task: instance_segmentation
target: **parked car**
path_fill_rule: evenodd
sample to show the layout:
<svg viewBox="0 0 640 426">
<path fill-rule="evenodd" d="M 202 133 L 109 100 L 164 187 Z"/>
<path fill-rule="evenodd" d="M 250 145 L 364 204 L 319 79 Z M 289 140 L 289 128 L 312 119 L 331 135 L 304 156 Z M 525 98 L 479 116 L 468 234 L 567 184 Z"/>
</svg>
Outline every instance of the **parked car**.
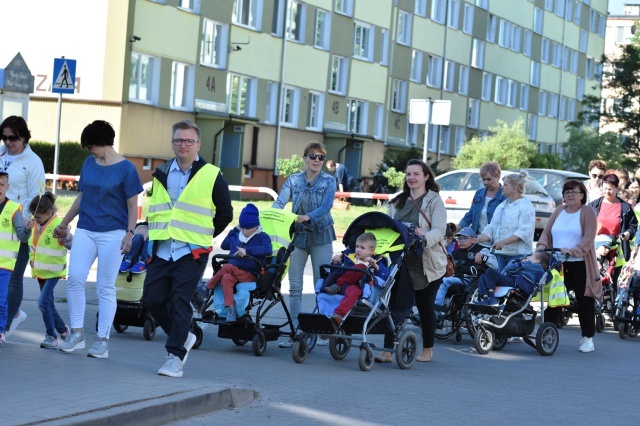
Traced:
<svg viewBox="0 0 640 426">
<path fill-rule="evenodd" d="M 436 182 L 441 186 L 440 195 L 444 202 L 447 210 L 447 218 L 448 222 L 453 222 L 457 224 L 468 211 L 472 203 L 473 197 L 476 191 L 484 186 L 478 169 L 461 169 L 445 173 L 435 178 Z M 551 198 L 547 192 L 534 178 L 530 176 L 525 186 L 525 196 L 530 199 L 535 209 L 536 217 L 535 229 L 537 238 L 546 225 L 556 206 L 555 201 Z M 513 173 L 512 171 L 502 171 L 501 180 L 506 176 Z"/>
<path fill-rule="evenodd" d="M 556 205 L 559 205 L 563 203 L 562 188 L 565 182 L 569 180 L 576 180 L 581 181 L 586 184 L 589 179 L 589 175 L 569 171 L 548 169 L 529 168 L 521 169 L 526 172 L 531 176 L 536 179 L 537 182 L 546 189 L 548 193 L 555 201 Z"/>
</svg>

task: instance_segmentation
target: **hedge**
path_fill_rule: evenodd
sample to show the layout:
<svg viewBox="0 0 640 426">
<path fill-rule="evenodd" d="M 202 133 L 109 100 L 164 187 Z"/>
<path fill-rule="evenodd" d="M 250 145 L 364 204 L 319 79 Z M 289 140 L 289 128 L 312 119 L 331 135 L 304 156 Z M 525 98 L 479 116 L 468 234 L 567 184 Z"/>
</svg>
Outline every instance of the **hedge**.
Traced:
<svg viewBox="0 0 640 426">
<path fill-rule="evenodd" d="M 64 175 L 79 175 L 83 164 L 87 157 L 92 154 L 88 151 L 83 149 L 79 143 L 75 142 L 60 142 L 58 169 L 58 173 Z M 30 148 L 41 158 L 46 173 L 53 173 L 55 150 L 55 144 L 47 142 L 33 141 L 29 141 Z"/>
</svg>

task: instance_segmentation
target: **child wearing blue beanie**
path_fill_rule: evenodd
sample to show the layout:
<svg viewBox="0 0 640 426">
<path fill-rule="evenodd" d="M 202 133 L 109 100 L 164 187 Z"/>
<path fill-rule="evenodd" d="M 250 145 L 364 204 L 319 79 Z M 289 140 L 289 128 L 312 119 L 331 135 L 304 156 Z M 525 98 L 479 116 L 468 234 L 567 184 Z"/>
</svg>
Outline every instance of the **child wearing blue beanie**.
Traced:
<svg viewBox="0 0 640 426">
<path fill-rule="evenodd" d="M 242 210 L 239 219 L 239 225 L 231 230 L 220 246 L 224 250 L 229 250 L 229 255 L 243 257 L 249 255 L 265 263 L 266 257 L 272 253 L 272 248 L 270 236 L 263 232 L 260 225 L 259 212 L 255 204 L 249 203 Z M 235 259 L 229 259 L 206 284 L 207 288 L 211 290 L 221 281 L 224 297 L 224 306 L 228 308 L 227 322 L 233 322 L 237 320 L 237 315 L 234 298 L 234 287 L 239 282 L 255 282 L 260 271 L 256 263 L 251 260 Z"/>
</svg>

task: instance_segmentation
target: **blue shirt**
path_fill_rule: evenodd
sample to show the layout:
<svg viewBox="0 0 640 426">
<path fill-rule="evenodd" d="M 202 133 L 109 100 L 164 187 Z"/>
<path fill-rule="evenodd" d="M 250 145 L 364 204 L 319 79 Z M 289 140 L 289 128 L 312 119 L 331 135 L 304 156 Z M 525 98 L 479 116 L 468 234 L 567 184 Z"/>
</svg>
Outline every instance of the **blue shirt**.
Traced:
<svg viewBox="0 0 640 426">
<path fill-rule="evenodd" d="M 135 167 L 130 161 L 126 160 L 111 165 L 103 166 L 96 163 L 94 156 L 90 156 L 85 161 L 82 168 L 78 188 L 82 193 L 82 197 L 80 202 L 78 228 L 96 232 L 105 232 L 128 229 L 128 217 L 127 200 L 132 197 L 142 192 L 143 189 L 140 178 Z"/>
</svg>

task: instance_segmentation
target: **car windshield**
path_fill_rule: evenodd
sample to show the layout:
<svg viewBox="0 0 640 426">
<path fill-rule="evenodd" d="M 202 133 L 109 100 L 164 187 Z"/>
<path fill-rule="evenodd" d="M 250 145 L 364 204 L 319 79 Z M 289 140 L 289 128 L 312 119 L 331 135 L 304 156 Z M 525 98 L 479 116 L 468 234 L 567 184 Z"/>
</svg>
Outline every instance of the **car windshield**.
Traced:
<svg viewBox="0 0 640 426">
<path fill-rule="evenodd" d="M 528 194 L 537 195 L 548 196 L 548 192 L 534 179 L 528 179 L 525 188 L 525 193 Z"/>
</svg>

